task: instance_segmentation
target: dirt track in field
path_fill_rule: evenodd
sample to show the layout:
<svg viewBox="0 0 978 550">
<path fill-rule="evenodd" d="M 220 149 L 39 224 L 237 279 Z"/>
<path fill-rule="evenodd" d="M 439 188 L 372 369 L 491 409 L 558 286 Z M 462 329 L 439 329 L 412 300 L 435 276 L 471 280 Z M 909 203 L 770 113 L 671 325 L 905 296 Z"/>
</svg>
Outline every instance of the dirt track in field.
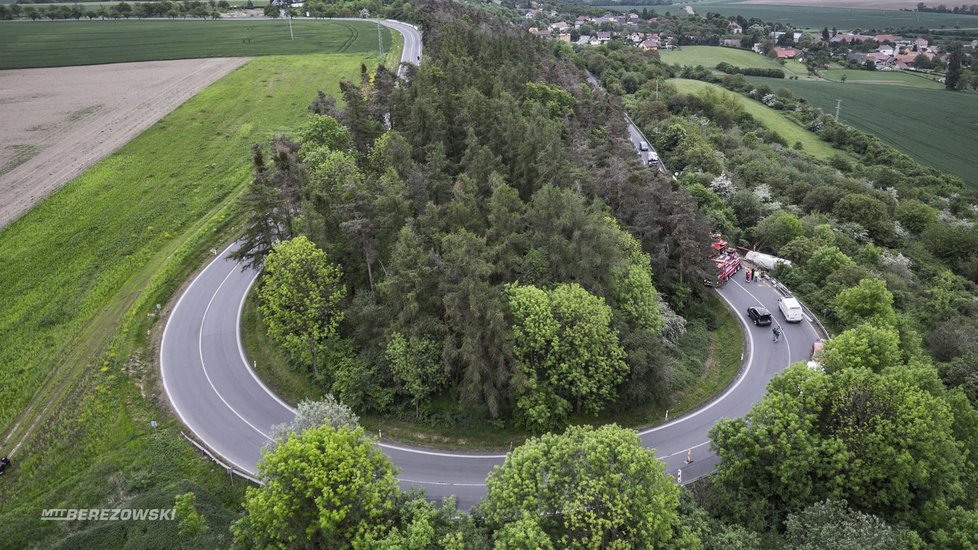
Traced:
<svg viewBox="0 0 978 550">
<path fill-rule="evenodd" d="M 0 70 L 0 229 L 17 219 L 41 200 L 129 141 L 205 87 L 248 61 L 248 58 L 216 58 L 35 69 Z"/>
</svg>

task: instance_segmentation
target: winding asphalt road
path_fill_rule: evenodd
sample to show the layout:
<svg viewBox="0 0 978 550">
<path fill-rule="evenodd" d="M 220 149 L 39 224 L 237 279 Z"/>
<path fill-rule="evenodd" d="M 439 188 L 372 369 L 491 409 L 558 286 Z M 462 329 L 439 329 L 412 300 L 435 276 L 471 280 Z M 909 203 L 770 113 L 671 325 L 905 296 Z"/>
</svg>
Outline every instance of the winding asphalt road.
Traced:
<svg viewBox="0 0 978 550">
<path fill-rule="evenodd" d="M 161 373 L 165 390 L 180 419 L 207 447 L 242 472 L 255 476 L 262 448 L 273 425 L 292 421 L 295 410 L 272 393 L 255 375 L 242 349 L 239 330 L 242 305 L 258 273 L 228 259 L 234 245 L 221 252 L 192 282 L 177 301 L 165 327 L 161 347 Z M 767 382 L 790 363 L 806 360 L 817 335 L 808 319 L 797 325 L 784 324 L 783 341 L 774 344 L 771 329 L 750 326 L 744 318 L 747 306 L 762 305 L 776 313 L 779 294 L 766 282 L 745 283 L 742 276 L 717 291 L 743 322 L 747 339 L 742 369 L 736 380 L 720 397 L 701 408 L 661 426 L 640 432 L 643 445 L 654 449 L 672 475 L 682 468 L 684 484 L 713 471 L 719 460 L 709 449 L 708 431 L 719 419 L 743 416 L 764 395 Z M 431 499 L 454 495 L 461 507 L 468 509 L 485 494 L 485 480 L 490 470 L 504 461 L 505 454 L 463 453 L 433 450 L 380 442 L 380 446 L 398 468 L 401 487 L 422 487 Z M 412 26 L 386 20 L 383 24 L 404 33 L 405 43 L 402 62 L 416 63 L 420 55 L 420 34 Z M 689 449 L 693 452 L 694 463 L 685 464 Z"/>
</svg>

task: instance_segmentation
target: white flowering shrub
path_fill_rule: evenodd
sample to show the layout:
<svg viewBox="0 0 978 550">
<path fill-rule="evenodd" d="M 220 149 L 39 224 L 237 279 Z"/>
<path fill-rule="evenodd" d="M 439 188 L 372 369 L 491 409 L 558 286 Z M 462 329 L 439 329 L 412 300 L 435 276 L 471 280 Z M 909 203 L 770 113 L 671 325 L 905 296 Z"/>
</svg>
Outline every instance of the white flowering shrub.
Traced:
<svg viewBox="0 0 978 550">
<path fill-rule="evenodd" d="M 723 199 L 728 199 L 736 192 L 736 188 L 728 175 L 724 171 L 721 175 L 712 180 L 710 184 L 711 190 L 717 195 Z"/>
<path fill-rule="evenodd" d="M 771 189 L 769 185 L 765 183 L 758 185 L 754 187 L 753 192 L 756 197 L 762 202 L 766 202 L 770 201 L 772 197 L 772 193 Z"/>
<path fill-rule="evenodd" d="M 665 323 L 661 335 L 662 340 L 664 344 L 670 347 L 675 347 L 686 332 L 686 322 L 684 318 L 673 311 L 669 305 L 659 295 L 659 306 L 660 314 Z"/>
<path fill-rule="evenodd" d="M 889 267 L 900 267 L 906 270 L 910 270 L 913 266 L 913 262 L 908 258 L 899 252 L 893 252 L 888 250 L 884 250 L 881 255 L 881 261 L 884 266 Z"/>
<path fill-rule="evenodd" d="M 289 423 L 272 426 L 269 434 L 271 439 L 266 445 L 266 449 L 272 449 L 279 443 L 287 440 L 290 436 L 299 434 L 307 429 L 328 424 L 335 428 L 346 427 L 354 430 L 359 424 L 359 418 L 349 407 L 335 399 L 332 395 L 328 394 L 322 399 L 317 401 L 305 400 L 300 402 L 297 408 L 295 419 Z"/>
</svg>

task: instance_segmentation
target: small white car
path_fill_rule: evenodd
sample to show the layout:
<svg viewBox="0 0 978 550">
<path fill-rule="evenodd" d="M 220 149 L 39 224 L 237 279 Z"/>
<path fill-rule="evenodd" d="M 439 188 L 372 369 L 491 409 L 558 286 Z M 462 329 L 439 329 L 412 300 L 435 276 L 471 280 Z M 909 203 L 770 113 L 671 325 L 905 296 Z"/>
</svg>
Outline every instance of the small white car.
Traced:
<svg viewBox="0 0 978 550">
<path fill-rule="evenodd" d="M 640 141 L 639 144 L 639 150 L 644 152 L 649 150 L 649 148 L 646 142 L 644 141 Z"/>
<path fill-rule="evenodd" d="M 800 303 L 794 298 L 781 298 L 778 302 L 779 308 L 786 322 L 801 322 L 803 319 L 803 312 Z"/>
</svg>

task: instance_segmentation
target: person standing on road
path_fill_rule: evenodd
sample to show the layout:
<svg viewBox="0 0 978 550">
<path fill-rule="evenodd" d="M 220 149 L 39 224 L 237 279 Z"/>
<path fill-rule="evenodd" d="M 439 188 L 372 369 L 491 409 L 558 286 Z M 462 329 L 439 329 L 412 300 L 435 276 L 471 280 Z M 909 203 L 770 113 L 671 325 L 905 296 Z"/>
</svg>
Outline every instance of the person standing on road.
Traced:
<svg viewBox="0 0 978 550">
<path fill-rule="evenodd" d="M 775 326 L 773 329 L 773 336 L 774 334 L 773 340 L 774 342 L 778 342 L 782 331 L 781 330 L 780 326 Z"/>
</svg>

